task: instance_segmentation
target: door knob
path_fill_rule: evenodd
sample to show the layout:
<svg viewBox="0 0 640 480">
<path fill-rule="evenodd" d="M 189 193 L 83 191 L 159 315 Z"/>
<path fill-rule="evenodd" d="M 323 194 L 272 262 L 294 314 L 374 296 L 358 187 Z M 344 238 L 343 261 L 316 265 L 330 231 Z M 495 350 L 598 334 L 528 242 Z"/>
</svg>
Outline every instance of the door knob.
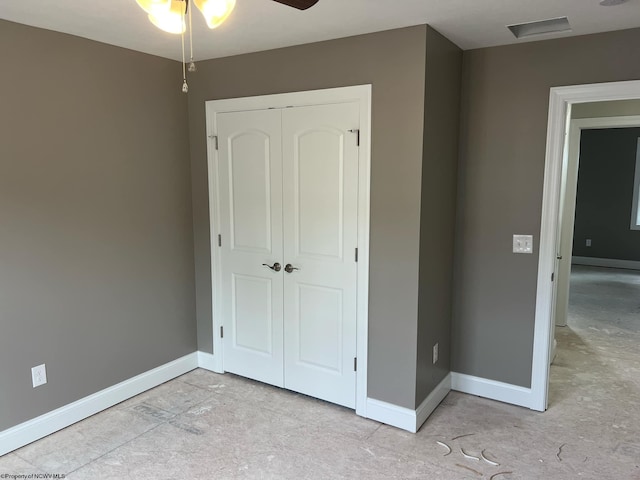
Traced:
<svg viewBox="0 0 640 480">
<path fill-rule="evenodd" d="M 291 273 L 295 270 L 300 270 L 299 268 L 295 267 L 294 268 L 291 264 L 287 264 L 285 267 L 285 271 L 288 273 Z"/>
<path fill-rule="evenodd" d="M 280 264 L 276 262 L 271 266 L 267 264 L 263 264 L 261 265 L 266 266 L 272 270 L 276 272 L 278 272 L 281 270 L 281 266 Z"/>
</svg>

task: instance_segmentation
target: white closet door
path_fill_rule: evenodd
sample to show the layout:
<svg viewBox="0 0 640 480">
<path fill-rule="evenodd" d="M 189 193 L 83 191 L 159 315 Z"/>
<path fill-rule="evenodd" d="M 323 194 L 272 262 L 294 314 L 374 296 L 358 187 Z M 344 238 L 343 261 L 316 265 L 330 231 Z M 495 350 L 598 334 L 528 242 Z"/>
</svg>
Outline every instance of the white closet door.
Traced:
<svg viewBox="0 0 640 480">
<path fill-rule="evenodd" d="M 283 386 L 283 272 L 270 269 L 267 265 L 283 262 L 281 112 L 276 110 L 224 113 L 218 115 L 220 199 L 220 216 L 222 240 L 221 265 L 222 312 L 224 320 L 224 370 L 278 386 Z"/>
<path fill-rule="evenodd" d="M 348 131 L 359 127 L 359 107 L 357 103 L 290 108 L 282 111 L 283 145 L 283 185 L 284 263 L 296 269 L 290 273 L 284 272 L 284 341 L 285 349 L 284 372 L 286 388 L 349 407 L 355 408 L 356 302 L 357 193 L 358 160 L 357 135 Z"/>
</svg>

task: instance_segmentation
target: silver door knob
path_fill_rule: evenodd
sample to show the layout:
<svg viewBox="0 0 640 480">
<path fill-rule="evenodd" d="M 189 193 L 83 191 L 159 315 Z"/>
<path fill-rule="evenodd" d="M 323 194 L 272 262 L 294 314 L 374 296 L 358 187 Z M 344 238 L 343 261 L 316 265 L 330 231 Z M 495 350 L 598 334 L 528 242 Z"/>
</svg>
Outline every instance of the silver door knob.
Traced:
<svg viewBox="0 0 640 480">
<path fill-rule="evenodd" d="M 278 272 L 281 270 L 281 266 L 280 264 L 276 262 L 271 266 L 267 264 L 263 264 L 261 265 L 266 266 L 272 270 L 276 272 Z"/>
<path fill-rule="evenodd" d="M 291 273 L 295 270 L 300 270 L 299 268 L 295 267 L 294 268 L 291 264 L 287 264 L 285 267 L 285 271 L 288 273 Z"/>
</svg>

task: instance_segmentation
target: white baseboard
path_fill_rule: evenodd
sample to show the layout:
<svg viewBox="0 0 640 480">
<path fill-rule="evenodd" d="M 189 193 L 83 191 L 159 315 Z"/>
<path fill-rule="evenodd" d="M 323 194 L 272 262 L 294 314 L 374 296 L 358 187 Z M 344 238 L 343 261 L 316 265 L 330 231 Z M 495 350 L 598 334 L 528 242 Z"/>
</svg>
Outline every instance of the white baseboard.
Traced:
<svg viewBox="0 0 640 480">
<path fill-rule="evenodd" d="M 533 408 L 533 398 L 531 389 L 519 386 L 477 377 L 459 373 L 452 372 L 451 377 L 452 383 L 451 388 L 460 392 L 478 396 L 529 408 Z"/>
<path fill-rule="evenodd" d="M 0 432 L 0 456 L 10 452 L 73 424 L 110 407 L 190 371 L 198 367 L 198 351 L 141 374 L 52 411 L 8 429 Z"/>
<path fill-rule="evenodd" d="M 0 432 L 0 456 L 10 452 L 73 424 L 132 397 L 199 367 L 215 372 L 215 356 L 204 352 L 195 352 L 98 392 L 11 428 Z M 368 397 L 366 408 L 368 418 L 415 433 L 437 407 L 451 389 L 519 405 L 528 406 L 522 399 L 531 390 L 515 386 L 455 373 L 450 373 L 442 381 L 417 409 L 413 410 L 377 400 Z"/>
<path fill-rule="evenodd" d="M 213 354 L 205 353 L 207 352 L 198 351 L 197 353 L 198 363 L 198 367 L 214 372 L 217 372 L 215 358 Z"/>
<path fill-rule="evenodd" d="M 451 388 L 451 374 L 448 374 L 434 390 L 421 404 L 417 410 L 413 410 L 371 398 L 367 398 L 366 415 L 368 418 L 414 433 L 418 430 L 435 409 L 445 397 Z"/>
<path fill-rule="evenodd" d="M 640 270 L 640 261 L 625 260 L 588 257 L 572 256 L 572 265 L 579 265 L 603 267 L 625 269 Z"/>
<path fill-rule="evenodd" d="M 416 411 L 385 402 L 370 398 L 367 398 L 366 413 L 368 418 L 414 433 L 417 431 L 416 426 Z"/>
<path fill-rule="evenodd" d="M 416 411 L 416 430 L 417 432 L 427 419 L 444 399 L 451 390 L 452 380 L 450 372 L 420 405 Z"/>
</svg>

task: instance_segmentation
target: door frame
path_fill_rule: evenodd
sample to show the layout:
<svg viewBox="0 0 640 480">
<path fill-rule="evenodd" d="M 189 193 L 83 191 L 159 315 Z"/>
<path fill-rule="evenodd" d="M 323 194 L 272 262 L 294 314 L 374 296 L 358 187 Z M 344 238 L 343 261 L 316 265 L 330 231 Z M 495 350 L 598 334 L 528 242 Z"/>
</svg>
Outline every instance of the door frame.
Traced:
<svg viewBox="0 0 640 480">
<path fill-rule="evenodd" d="M 582 103 L 619 100 L 640 99 L 640 80 L 608 83 L 580 85 L 550 88 L 550 92 L 542 208 L 535 315 L 530 408 L 540 411 L 545 411 L 548 404 L 550 354 L 553 346 L 555 321 L 553 313 L 557 291 L 557 283 L 552 280 L 557 268 L 556 254 L 559 222 L 564 148 L 573 104 Z"/>
<path fill-rule="evenodd" d="M 368 350 L 369 249 L 370 215 L 371 139 L 371 85 L 359 85 L 346 87 L 268 95 L 205 101 L 206 118 L 210 230 L 213 346 L 213 371 L 224 374 L 223 344 L 219 329 L 222 324 L 220 289 L 216 286 L 221 284 L 221 260 L 218 245 L 218 235 L 220 231 L 219 190 L 217 136 L 217 117 L 219 113 L 330 104 L 359 102 L 360 110 L 359 141 L 358 204 L 358 249 L 356 303 L 356 347 L 358 362 L 356 377 L 356 413 L 361 416 L 366 416 Z"/>
</svg>

